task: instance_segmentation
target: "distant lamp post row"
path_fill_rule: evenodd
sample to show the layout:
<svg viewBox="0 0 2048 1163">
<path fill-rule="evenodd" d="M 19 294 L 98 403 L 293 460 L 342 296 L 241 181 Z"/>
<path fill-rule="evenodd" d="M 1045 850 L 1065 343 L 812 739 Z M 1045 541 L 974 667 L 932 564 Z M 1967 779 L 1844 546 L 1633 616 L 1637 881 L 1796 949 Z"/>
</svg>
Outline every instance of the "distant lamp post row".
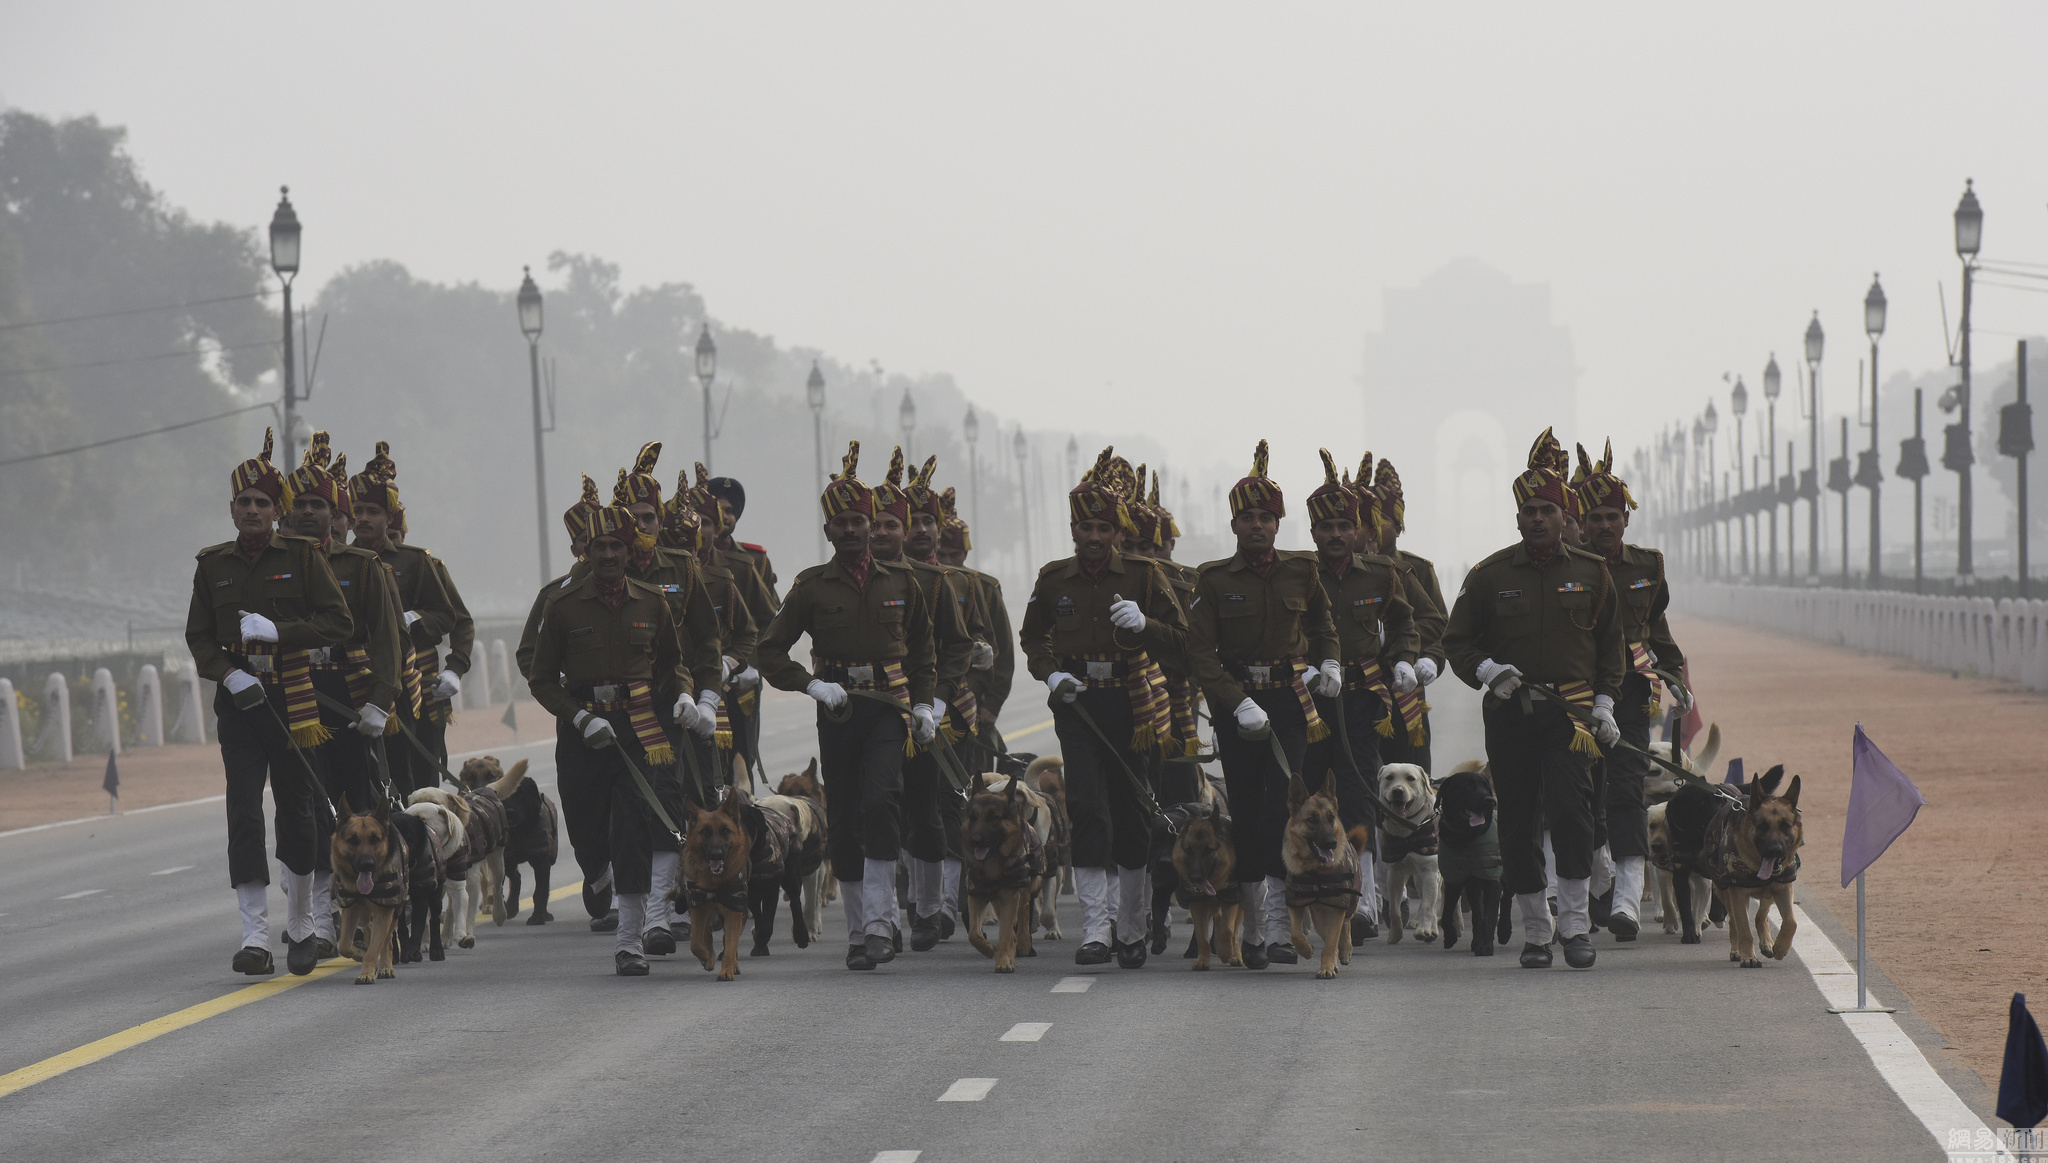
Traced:
<svg viewBox="0 0 2048 1163">
<path fill-rule="evenodd" d="M 543 309 L 542 296 L 527 267 L 516 298 L 519 327 L 529 343 L 529 352 L 537 513 L 538 556 L 540 584 L 544 586 L 551 577 L 549 545 L 549 527 L 543 437 L 548 428 L 543 425 L 541 402 L 541 383 L 538 359 L 538 341 L 543 329 Z"/>
<path fill-rule="evenodd" d="M 296 445 L 302 440 L 310 441 L 310 428 L 301 436 L 295 407 L 300 400 L 295 385 L 293 332 L 292 285 L 300 266 L 301 225 L 288 196 L 288 187 L 280 187 L 280 200 L 274 212 L 269 231 L 272 269 L 281 280 L 283 297 L 282 310 L 283 322 L 281 420 L 284 442 L 283 471 L 289 473 L 297 467 Z"/>
</svg>

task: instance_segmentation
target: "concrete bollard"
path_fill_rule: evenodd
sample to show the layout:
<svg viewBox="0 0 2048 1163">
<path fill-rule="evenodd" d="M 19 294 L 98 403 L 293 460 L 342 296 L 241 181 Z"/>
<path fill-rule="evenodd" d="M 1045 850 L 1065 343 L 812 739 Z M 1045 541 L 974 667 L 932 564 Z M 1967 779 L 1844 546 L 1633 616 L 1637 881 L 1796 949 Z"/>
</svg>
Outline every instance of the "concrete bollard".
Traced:
<svg viewBox="0 0 2048 1163">
<path fill-rule="evenodd" d="M 178 713 L 170 732 L 170 742 L 202 745 L 206 742 L 205 721 L 207 710 L 206 694 L 195 664 L 180 664 L 173 677 L 180 692 Z"/>
<path fill-rule="evenodd" d="M 110 670 L 104 667 L 95 669 L 92 682 L 93 705 L 90 723 L 90 730 L 92 749 L 97 752 L 110 751 L 118 756 L 121 750 L 118 691 Z"/>
<path fill-rule="evenodd" d="M 11 681 L 0 677 L 0 770 L 17 770 L 26 767 L 16 691 Z"/>
<path fill-rule="evenodd" d="M 53 673 L 46 679 L 42 709 L 42 727 L 35 749 L 38 754 L 67 764 L 73 757 L 68 683 L 62 673 Z"/>
<path fill-rule="evenodd" d="M 135 694 L 135 706 L 138 722 L 139 746 L 160 747 L 164 742 L 162 685 L 158 670 L 154 665 L 144 664 L 138 671 Z"/>
<path fill-rule="evenodd" d="M 487 655 L 482 661 L 483 665 L 472 664 L 471 669 L 462 677 L 461 704 L 466 709 L 488 709 L 492 704 L 493 678 Z"/>
<path fill-rule="evenodd" d="M 501 690 L 509 701 L 516 700 L 521 685 L 511 666 L 511 656 L 504 639 L 493 639 L 490 645 L 490 665 L 493 670 L 494 690 Z"/>
</svg>

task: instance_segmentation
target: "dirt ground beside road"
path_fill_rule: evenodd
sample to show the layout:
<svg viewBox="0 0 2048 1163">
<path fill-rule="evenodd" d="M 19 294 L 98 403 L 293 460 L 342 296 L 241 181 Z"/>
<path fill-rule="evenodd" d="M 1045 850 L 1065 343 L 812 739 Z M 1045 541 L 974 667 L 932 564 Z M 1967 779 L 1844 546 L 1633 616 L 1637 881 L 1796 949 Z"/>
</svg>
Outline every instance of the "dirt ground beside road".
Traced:
<svg viewBox="0 0 2048 1163">
<path fill-rule="evenodd" d="M 1805 846 L 1797 896 L 1817 899 L 1854 932 L 1854 887 L 1840 888 L 1841 843 L 1850 784 L 1852 734 L 1857 721 L 1929 801 L 1910 828 L 1866 874 L 1869 954 L 1992 1089 L 1997 1087 L 2011 993 L 2043 994 L 2042 937 L 2048 914 L 2048 799 L 2041 792 L 2048 747 L 2048 697 L 2002 681 L 1952 676 L 1893 659 L 1709 621 L 1672 617 L 1673 636 L 1685 647 L 1704 717 L 1721 725 L 1724 743 L 1713 779 L 1722 776 L 1726 758 L 1741 757 L 1750 776 L 1780 762 L 1802 777 Z M 1707 937 L 1702 955 L 1726 956 L 1718 929 Z"/>
</svg>

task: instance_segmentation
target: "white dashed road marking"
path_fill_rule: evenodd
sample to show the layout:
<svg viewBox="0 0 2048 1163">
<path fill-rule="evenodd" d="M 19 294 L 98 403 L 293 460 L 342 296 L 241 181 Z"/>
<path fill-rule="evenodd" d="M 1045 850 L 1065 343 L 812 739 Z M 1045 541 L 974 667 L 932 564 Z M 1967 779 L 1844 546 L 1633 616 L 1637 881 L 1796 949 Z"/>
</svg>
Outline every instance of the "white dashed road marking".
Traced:
<svg viewBox="0 0 2048 1163">
<path fill-rule="evenodd" d="M 182 865 L 168 868 L 151 873 L 152 876 L 165 876 L 174 874 L 185 871 L 191 870 L 194 866 L 190 865 Z"/>
<path fill-rule="evenodd" d="M 885 1150 L 877 1153 L 869 1163 L 915 1163 L 921 1155 L 921 1150 Z"/>
<path fill-rule="evenodd" d="M 1051 1022 L 1025 1022 L 1013 1025 L 999 1040 L 1006 1042 L 1038 1042 L 1050 1028 Z"/>
<path fill-rule="evenodd" d="M 65 901 L 77 899 L 104 892 L 106 890 L 98 888 L 94 888 L 63 895 L 55 899 Z"/>
<path fill-rule="evenodd" d="M 1080 993 L 1088 991 L 1092 984 L 1094 978 L 1083 976 L 1072 976 L 1063 978 L 1051 988 L 1051 993 Z"/>
<path fill-rule="evenodd" d="M 998 1080 L 994 1078 L 962 1078 L 953 1083 L 937 1100 L 941 1102 L 978 1102 L 984 1100 Z"/>
</svg>

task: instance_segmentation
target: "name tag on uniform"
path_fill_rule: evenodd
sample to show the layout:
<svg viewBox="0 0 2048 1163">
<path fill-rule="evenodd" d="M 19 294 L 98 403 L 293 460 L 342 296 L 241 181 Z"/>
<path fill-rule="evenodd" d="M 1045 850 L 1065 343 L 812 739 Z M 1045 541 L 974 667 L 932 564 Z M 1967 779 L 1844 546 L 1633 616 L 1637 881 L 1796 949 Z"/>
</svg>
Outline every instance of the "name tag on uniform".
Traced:
<svg viewBox="0 0 2048 1163">
<path fill-rule="evenodd" d="M 1240 602 L 1246 600 L 1246 595 L 1238 593 L 1226 593 L 1222 595 L 1224 600 Z"/>
<path fill-rule="evenodd" d="M 1650 587 L 1657 584 L 1657 579 L 1651 578 L 1643 578 L 1629 584 L 1628 588 L 1635 589 L 1640 589 Z"/>
<path fill-rule="evenodd" d="M 1070 597 L 1062 596 L 1055 607 L 1055 615 L 1075 615 L 1078 611 L 1075 603 Z"/>
<path fill-rule="evenodd" d="M 1557 592 L 1562 593 L 1575 593 L 1587 591 L 1589 587 L 1584 583 L 1578 582 L 1567 582 L 1557 588 Z"/>
<path fill-rule="evenodd" d="M 843 612 L 846 608 L 842 605 L 831 605 L 823 608 L 821 612 L 827 614 L 837 614 Z"/>
<path fill-rule="evenodd" d="M 226 587 L 233 584 L 233 579 L 224 579 L 213 584 L 218 588 Z"/>
<path fill-rule="evenodd" d="M 1522 596 L 1522 591 L 1519 589 L 1497 591 L 1496 598 L 1517 598 Z"/>
<path fill-rule="evenodd" d="M 351 586 L 350 580 L 344 579 L 337 579 L 339 585 L 345 587 Z"/>
<path fill-rule="evenodd" d="M 587 626 L 572 629 L 568 632 L 568 636 L 572 638 L 584 636 L 591 634 L 595 632 L 595 627 Z"/>
</svg>

